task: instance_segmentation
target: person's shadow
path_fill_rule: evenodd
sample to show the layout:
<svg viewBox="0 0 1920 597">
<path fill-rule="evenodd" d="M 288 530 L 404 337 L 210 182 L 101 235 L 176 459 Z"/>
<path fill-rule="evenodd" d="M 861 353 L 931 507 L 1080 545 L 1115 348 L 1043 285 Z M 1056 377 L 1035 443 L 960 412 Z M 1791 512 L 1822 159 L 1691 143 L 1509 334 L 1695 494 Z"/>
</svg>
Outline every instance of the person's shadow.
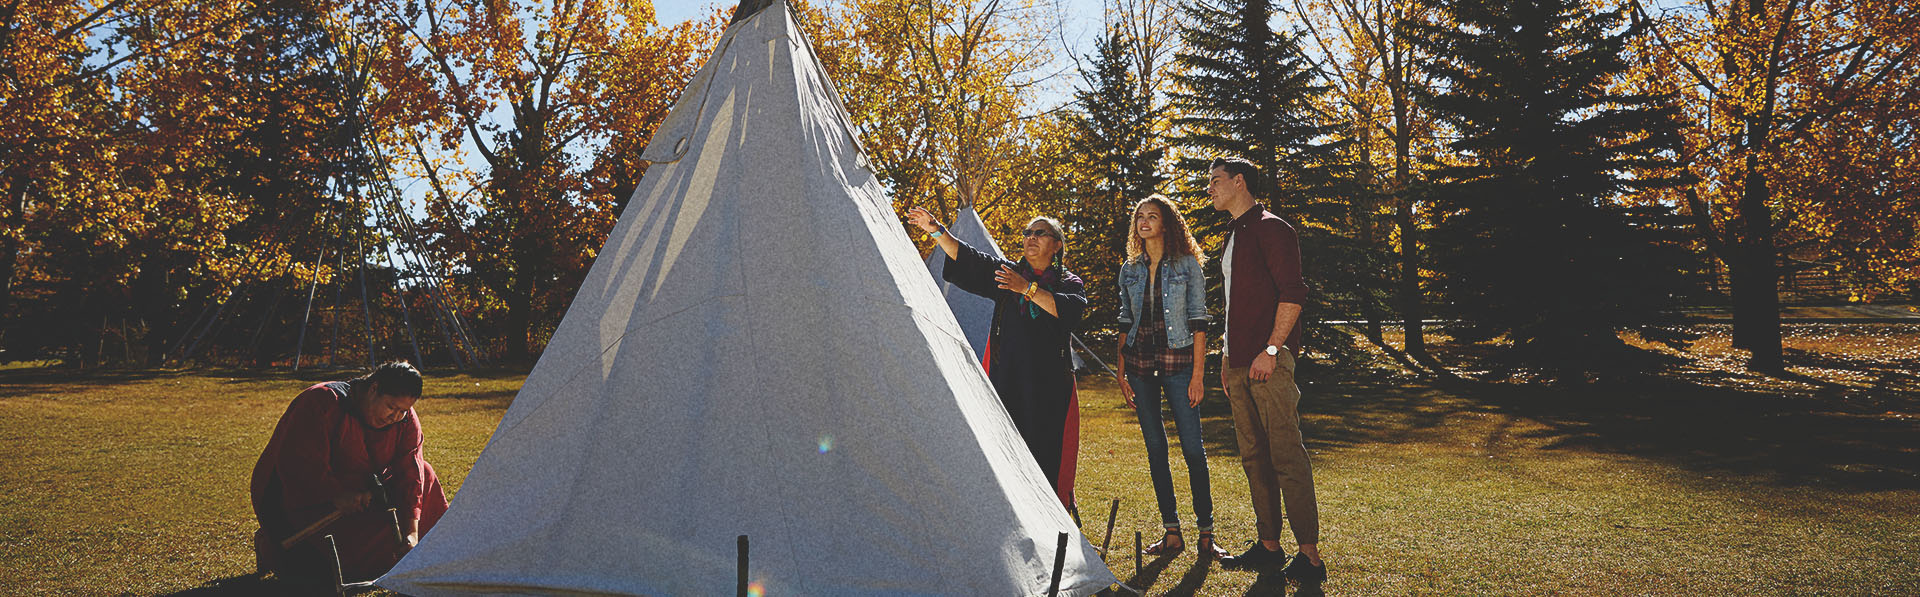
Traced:
<svg viewBox="0 0 1920 597">
<path fill-rule="evenodd" d="M 1145 591 L 1158 581 L 1159 577 L 1175 557 L 1171 554 L 1164 554 L 1149 560 L 1125 582 L 1125 586 Z M 1127 595 L 1133 594 L 1130 592 L 1123 591 L 1118 594 Z"/>
<path fill-rule="evenodd" d="M 1165 595 L 1170 597 L 1177 596 L 1192 597 L 1201 589 L 1215 564 L 1214 560 L 1210 558 L 1198 558 L 1182 577 L 1179 583 L 1170 589 Z"/>
<path fill-rule="evenodd" d="M 168 597 L 251 597 L 263 595 L 313 596 L 330 596 L 335 594 L 331 581 L 287 579 L 276 576 L 256 574 L 245 574 L 212 580 L 190 589 L 168 594 Z M 363 588 L 349 590 L 348 595 L 364 594 L 378 589 Z"/>
<path fill-rule="evenodd" d="M 252 595 L 285 594 L 300 592 L 299 587 L 295 584 L 259 574 L 246 574 L 226 578 L 211 580 L 191 589 L 169 594 L 172 597 L 236 597 Z"/>
<path fill-rule="evenodd" d="M 1288 593 L 1289 584 L 1283 572 L 1275 570 L 1261 573 L 1256 580 L 1248 589 L 1245 595 L 1249 597 L 1285 597 Z M 1298 586 L 1293 593 L 1294 597 L 1324 597 L 1325 593 L 1319 584 Z"/>
</svg>

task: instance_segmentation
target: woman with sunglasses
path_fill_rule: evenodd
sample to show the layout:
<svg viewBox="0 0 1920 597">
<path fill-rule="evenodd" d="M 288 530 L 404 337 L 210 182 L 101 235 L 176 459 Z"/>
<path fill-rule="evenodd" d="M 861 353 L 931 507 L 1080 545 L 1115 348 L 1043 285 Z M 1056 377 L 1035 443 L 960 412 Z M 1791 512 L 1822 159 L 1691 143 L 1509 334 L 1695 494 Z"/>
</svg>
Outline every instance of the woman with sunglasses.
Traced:
<svg viewBox="0 0 1920 597">
<path fill-rule="evenodd" d="M 1033 218 L 1024 230 L 1023 257 L 1017 262 L 992 257 L 947 234 L 945 227 L 923 208 L 915 208 L 908 213 L 908 221 L 930 235 L 949 259 L 942 276 L 963 290 L 995 301 L 986 359 L 988 375 L 1014 423 L 1064 505 L 1072 507 L 1070 489 L 1061 485 L 1064 433 L 1075 389 L 1068 337 L 1080 321 L 1087 303 L 1081 278 L 1063 268 L 1064 237 L 1058 222 L 1048 217 Z"/>
<path fill-rule="evenodd" d="M 1205 362 L 1207 313 L 1205 299 L 1204 257 L 1182 217 L 1167 198 L 1155 194 L 1136 204 L 1125 259 L 1116 278 L 1120 290 L 1119 322 L 1124 332 L 1119 338 L 1118 368 L 1127 382 L 1120 385 L 1123 396 L 1136 413 L 1146 446 L 1149 470 L 1165 532 L 1165 537 L 1142 551 L 1149 556 L 1168 556 L 1185 549 L 1168 460 L 1168 444 L 1160 406 L 1164 400 L 1171 408 L 1187 467 L 1198 533 L 1198 555 L 1204 558 L 1230 555 L 1214 543 L 1209 471 L 1203 444 L 1198 408 L 1205 394 L 1202 370 Z"/>
</svg>

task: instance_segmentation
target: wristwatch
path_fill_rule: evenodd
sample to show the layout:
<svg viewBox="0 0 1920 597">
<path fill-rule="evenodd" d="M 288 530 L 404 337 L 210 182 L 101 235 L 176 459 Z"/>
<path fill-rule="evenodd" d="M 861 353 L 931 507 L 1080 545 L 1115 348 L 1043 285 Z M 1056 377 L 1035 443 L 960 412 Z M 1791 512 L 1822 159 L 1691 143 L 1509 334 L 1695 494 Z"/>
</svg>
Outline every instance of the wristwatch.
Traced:
<svg viewBox="0 0 1920 597">
<path fill-rule="evenodd" d="M 1269 356 L 1277 356 L 1280 351 L 1279 347 L 1274 345 L 1268 345 L 1265 349 L 1265 354 Z"/>
</svg>

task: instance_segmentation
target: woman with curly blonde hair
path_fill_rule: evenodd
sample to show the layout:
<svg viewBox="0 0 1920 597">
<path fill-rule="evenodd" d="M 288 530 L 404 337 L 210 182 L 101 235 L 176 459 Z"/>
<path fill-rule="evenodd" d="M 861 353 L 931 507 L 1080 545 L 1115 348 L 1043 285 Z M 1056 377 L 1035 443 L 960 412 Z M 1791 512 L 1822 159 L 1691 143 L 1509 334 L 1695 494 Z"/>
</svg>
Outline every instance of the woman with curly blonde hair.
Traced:
<svg viewBox="0 0 1920 597">
<path fill-rule="evenodd" d="M 1202 558 L 1228 555 L 1213 542 L 1213 522 L 1209 475 L 1197 409 L 1205 394 L 1202 371 L 1205 362 L 1207 313 L 1205 298 L 1204 256 L 1172 201 L 1157 194 L 1140 201 L 1134 209 L 1128 244 L 1128 255 L 1117 276 L 1120 294 L 1119 322 L 1125 332 L 1119 338 L 1119 370 L 1126 381 L 1120 388 L 1130 407 L 1135 409 L 1147 450 L 1150 472 L 1166 536 L 1143 551 L 1150 556 L 1170 555 L 1184 549 L 1168 460 L 1168 444 L 1160 407 L 1163 400 L 1171 407 L 1187 466 L 1199 538 L 1199 554 Z"/>
</svg>

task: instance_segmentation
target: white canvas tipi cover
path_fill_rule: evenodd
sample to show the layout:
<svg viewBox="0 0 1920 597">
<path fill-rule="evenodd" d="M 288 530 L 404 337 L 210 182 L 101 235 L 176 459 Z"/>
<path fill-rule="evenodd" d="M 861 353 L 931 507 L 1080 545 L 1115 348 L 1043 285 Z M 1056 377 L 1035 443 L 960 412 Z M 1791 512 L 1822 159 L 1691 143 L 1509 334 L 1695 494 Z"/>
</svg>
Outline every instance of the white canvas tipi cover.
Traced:
<svg viewBox="0 0 1920 597">
<path fill-rule="evenodd" d="M 948 260 L 944 251 L 934 250 L 926 260 L 927 267 L 950 308 L 960 323 L 968 344 L 977 355 L 984 357 L 994 310 L 994 300 L 970 293 L 943 279 L 943 271 Z M 959 209 L 947 231 L 955 238 L 993 257 L 1000 258 L 1004 256 L 975 210 L 968 206 Z"/>
<path fill-rule="evenodd" d="M 731 26 L 642 156 L 657 163 L 648 171 L 552 339 L 439 524 L 378 584 L 417 596 L 481 593 L 733 595 L 736 587 L 736 535 L 750 536 L 750 578 L 765 595 L 1043 595 L 1050 584 L 1057 533 L 1070 533 L 1060 594 L 1088 595 L 1116 582 L 1057 499 L 1004 411 L 863 156 L 836 93 L 783 1 Z"/>
</svg>

